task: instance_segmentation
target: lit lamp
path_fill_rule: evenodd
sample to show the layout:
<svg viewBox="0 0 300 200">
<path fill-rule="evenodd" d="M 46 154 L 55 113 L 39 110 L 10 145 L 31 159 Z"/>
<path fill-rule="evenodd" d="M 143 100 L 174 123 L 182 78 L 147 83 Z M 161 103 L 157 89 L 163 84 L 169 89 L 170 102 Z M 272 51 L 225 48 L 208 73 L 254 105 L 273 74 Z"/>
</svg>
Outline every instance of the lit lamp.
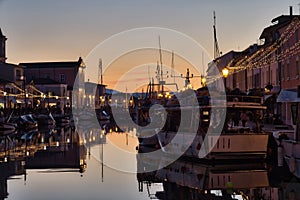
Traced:
<svg viewBox="0 0 300 200">
<path fill-rule="evenodd" d="M 228 67 L 227 69 L 226 67 L 222 69 L 222 74 L 224 78 L 224 85 L 226 91 L 226 80 L 229 74 L 229 72 Z"/>
<path fill-rule="evenodd" d="M 206 86 L 206 80 L 205 76 L 201 76 L 201 83 L 203 87 Z"/>
<path fill-rule="evenodd" d="M 3 92 L 4 98 L 4 108 L 6 111 L 6 98 L 7 92 Z"/>
<path fill-rule="evenodd" d="M 269 82 L 265 87 L 265 91 L 266 93 L 270 93 L 273 88 L 273 87 Z"/>
</svg>

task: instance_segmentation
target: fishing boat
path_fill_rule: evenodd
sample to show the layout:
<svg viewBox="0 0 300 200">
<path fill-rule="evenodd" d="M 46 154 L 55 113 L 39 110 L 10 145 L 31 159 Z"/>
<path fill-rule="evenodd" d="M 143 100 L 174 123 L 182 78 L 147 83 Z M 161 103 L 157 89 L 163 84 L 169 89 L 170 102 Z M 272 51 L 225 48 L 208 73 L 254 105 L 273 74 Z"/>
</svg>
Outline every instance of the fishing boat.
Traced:
<svg viewBox="0 0 300 200">
<path fill-rule="evenodd" d="M 140 146 L 146 146 L 150 147 L 159 148 L 159 145 L 157 135 L 158 127 L 163 127 L 164 125 L 162 120 L 161 120 L 159 115 L 157 116 L 155 111 L 151 113 L 151 109 L 155 109 L 155 105 L 161 106 L 165 106 L 171 96 L 171 93 L 165 89 L 164 90 L 164 85 L 172 85 L 177 88 L 177 86 L 175 83 L 163 84 L 157 84 L 150 82 L 147 87 L 147 91 L 146 92 L 145 97 L 135 102 L 135 107 L 134 112 L 130 113 L 132 118 L 136 123 L 139 127 L 137 128 L 136 135 L 138 138 Z M 154 126 L 150 124 L 155 124 Z"/>
<path fill-rule="evenodd" d="M 266 107 L 262 105 L 259 97 L 231 96 L 227 96 L 227 100 L 222 104 L 215 106 L 206 99 L 210 96 L 203 98 L 198 98 L 199 106 L 171 106 L 165 108 L 168 114 L 166 123 L 163 129 L 157 133 L 160 146 L 163 151 L 168 154 L 181 155 L 191 157 L 217 161 L 228 160 L 253 159 L 266 159 L 268 151 L 268 146 L 270 138 L 268 134 L 262 132 L 260 124 L 256 119 L 259 119 Z M 247 113 L 248 120 L 244 125 L 240 116 Z M 181 112 L 190 112 L 190 116 L 182 118 Z M 222 114 L 227 114 L 223 125 L 220 121 Z M 196 108 L 198 111 L 195 116 L 192 115 Z M 198 114 L 199 124 L 195 124 Z M 179 129 L 181 123 L 187 124 Z"/>
</svg>

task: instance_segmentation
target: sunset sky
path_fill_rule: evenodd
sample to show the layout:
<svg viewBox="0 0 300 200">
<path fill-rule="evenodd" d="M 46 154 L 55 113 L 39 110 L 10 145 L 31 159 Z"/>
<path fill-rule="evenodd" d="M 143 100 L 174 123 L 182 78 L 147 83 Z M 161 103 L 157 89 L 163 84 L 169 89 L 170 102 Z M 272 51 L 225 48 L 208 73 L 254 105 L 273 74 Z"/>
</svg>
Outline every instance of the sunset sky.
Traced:
<svg viewBox="0 0 300 200">
<path fill-rule="evenodd" d="M 207 53 L 208 58 L 213 56 L 213 11 L 216 10 L 217 20 L 217 31 L 220 49 L 224 53 L 233 50 L 242 50 L 257 42 L 262 30 L 271 24 L 272 19 L 283 14 L 289 14 L 289 6 L 294 6 L 294 14 L 299 14 L 299 1 L 295 0 L 254 0 L 250 1 L 234 0 L 160 0 L 89 0 L 85 1 L 77 0 L 28 0 L 24 1 L 18 0 L 0 0 L 0 24 L 3 34 L 7 36 L 7 62 L 13 63 L 47 61 L 62 61 L 77 60 L 80 55 L 85 59 L 96 46 L 113 35 L 135 28 L 150 27 L 160 27 L 175 30 L 190 37 L 201 45 Z M 93 75 L 97 74 L 97 66 L 87 78 L 93 80 Z M 169 48 L 165 44 L 165 38 L 162 37 L 162 48 Z M 184 73 L 186 67 L 181 68 L 179 73 Z M 106 77 L 108 85 L 113 83 Z M 171 60 L 164 60 L 164 63 L 169 64 Z M 157 54 L 157 58 L 151 62 L 155 63 L 159 58 Z M 153 45 L 158 46 L 157 39 Z M 201 63 L 194 67 L 198 69 Z M 143 78 L 147 78 L 147 72 Z M 110 48 L 120 48 L 116 46 Z M 198 56 L 201 57 L 201 51 Z"/>
</svg>

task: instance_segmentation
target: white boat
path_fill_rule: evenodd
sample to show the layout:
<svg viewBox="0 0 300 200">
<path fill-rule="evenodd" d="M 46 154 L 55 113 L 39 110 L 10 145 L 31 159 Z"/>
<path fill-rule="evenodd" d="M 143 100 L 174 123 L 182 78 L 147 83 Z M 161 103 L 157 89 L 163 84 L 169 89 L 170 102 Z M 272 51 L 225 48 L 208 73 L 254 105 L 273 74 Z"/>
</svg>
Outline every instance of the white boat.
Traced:
<svg viewBox="0 0 300 200">
<path fill-rule="evenodd" d="M 294 137 L 295 131 L 293 130 L 278 130 L 273 132 L 273 135 L 277 142 L 278 146 L 278 163 L 279 167 L 284 165 L 284 161 L 285 159 L 287 165 L 288 165 L 290 172 L 294 174 L 296 177 L 300 178 L 300 142 L 295 140 L 295 135 Z"/>
<path fill-rule="evenodd" d="M 266 159 L 268 151 L 269 134 L 261 132 L 259 125 L 255 128 L 245 127 L 238 125 L 234 126 L 232 118 L 236 113 L 245 112 L 254 114 L 262 111 L 267 108 L 256 102 L 240 102 L 236 100 L 232 102 L 228 101 L 223 107 L 213 108 L 216 109 L 227 109 L 226 114 L 227 114 L 224 127 L 218 123 L 220 117 L 212 116 L 212 112 L 213 106 L 207 105 L 199 106 L 200 116 L 200 123 L 196 131 L 194 127 L 193 120 L 196 116 L 192 116 L 190 120 L 191 127 L 185 127 L 178 130 L 176 127 L 180 126 L 180 115 L 179 113 L 184 111 L 184 109 L 194 109 L 196 108 L 173 107 L 167 108 L 168 116 L 167 122 L 164 129 L 158 133 L 158 138 L 161 148 L 165 153 L 178 155 L 178 156 L 182 155 L 195 158 L 202 158 L 211 160 L 252 159 Z"/>
</svg>

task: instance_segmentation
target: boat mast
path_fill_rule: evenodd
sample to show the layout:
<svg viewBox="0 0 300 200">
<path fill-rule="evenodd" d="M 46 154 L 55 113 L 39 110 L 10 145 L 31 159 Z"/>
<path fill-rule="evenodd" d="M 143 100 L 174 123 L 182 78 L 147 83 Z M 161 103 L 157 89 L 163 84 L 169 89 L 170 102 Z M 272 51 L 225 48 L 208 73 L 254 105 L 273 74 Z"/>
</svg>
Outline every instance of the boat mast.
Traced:
<svg viewBox="0 0 300 200">
<path fill-rule="evenodd" d="M 174 51 L 172 51 L 172 55 L 171 64 L 172 73 L 171 71 L 171 78 L 173 75 L 174 81 L 175 84 L 175 72 L 174 59 Z"/>
<path fill-rule="evenodd" d="M 220 57 L 219 45 L 218 44 L 216 30 L 216 16 L 215 11 L 213 11 L 214 25 L 213 24 L 214 38 L 214 59 L 218 58 L 219 57 Z"/>
<path fill-rule="evenodd" d="M 103 79 L 102 64 L 102 59 L 99 59 L 99 64 L 98 68 L 99 66 L 98 71 L 98 84 L 104 85 L 103 84 Z"/>
<path fill-rule="evenodd" d="M 163 76 L 163 70 L 162 55 L 161 46 L 160 35 L 158 39 L 159 39 L 159 47 L 160 61 L 160 83 L 158 84 L 161 84 L 162 88 L 162 95 L 164 93 L 164 89 Z"/>
</svg>

